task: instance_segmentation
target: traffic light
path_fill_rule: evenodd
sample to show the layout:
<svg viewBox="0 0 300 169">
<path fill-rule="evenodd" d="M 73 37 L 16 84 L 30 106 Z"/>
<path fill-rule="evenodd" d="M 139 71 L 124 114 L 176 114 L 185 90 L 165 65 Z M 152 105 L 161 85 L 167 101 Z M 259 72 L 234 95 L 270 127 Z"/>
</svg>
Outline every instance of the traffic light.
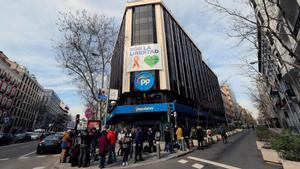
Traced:
<svg viewBox="0 0 300 169">
<path fill-rule="evenodd" d="M 77 114 L 76 116 L 76 120 L 75 120 L 77 124 L 80 122 L 80 114 Z"/>
</svg>

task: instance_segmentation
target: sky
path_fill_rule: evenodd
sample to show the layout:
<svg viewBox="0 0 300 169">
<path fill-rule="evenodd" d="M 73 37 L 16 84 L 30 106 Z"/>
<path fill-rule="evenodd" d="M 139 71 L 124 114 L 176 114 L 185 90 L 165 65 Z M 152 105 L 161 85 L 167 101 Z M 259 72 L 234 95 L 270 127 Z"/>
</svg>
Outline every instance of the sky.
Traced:
<svg viewBox="0 0 300 169">
<path fill-rule="evenodd" d="M 103 14 L 116 18 L 119 25 L 125 8 L 126 0 L 0 0 L 0 6 L 2 7 L 0 11 L 0 50 L 4 52 L 9 58 L 28 68 L 30 72 L 36 76 L 40 84 L 47 88 L 55 90 L 58 95 L 65 103 L 69 105 L 71 114 L 83 114 L 84 110 L 84 102 L 80 97 L 75 86 L 71 83 L 71 79 L 65 75 L 63 71 L 58 65 L 55 59 L 56 53 L 53 47 L 55 42 L 62 38 L 62 34 L 59 32 L 56 24 L 60 16 L 58 12 L 74 12 L 85 9 L 92 14 L 96 13 Z M 204 59 L 216 74 L 221 82 L 226 81 L 230 86 L 234 92 L 238 103 L 252 112 L 255 117 L 257 116 L 257 111 L 253 104 L 249 95 L 247 87 L 253 87 L 253 83 L 250 83 L 250 79 L 244 75 L 242 68 L 245 62 L 241 59 L 250 52 L 247 44 L 237 46 L 238 39 L 229 38 L 226 33 L 229 28 L 230 20 L 225 16 L 217 12 L 207 5 L 204 0 L 164 0 L 166 6 L 196 44 L 202 52 Z M 241 3 L 241 0 L 222 0 L 223 5 L 233 8 L 241 9 L 245 12 L 252 11 L 248 7 Z M 247 58 L 252 61 L 256 59 L 256 55 L 252 55 Z"/>
</svg>

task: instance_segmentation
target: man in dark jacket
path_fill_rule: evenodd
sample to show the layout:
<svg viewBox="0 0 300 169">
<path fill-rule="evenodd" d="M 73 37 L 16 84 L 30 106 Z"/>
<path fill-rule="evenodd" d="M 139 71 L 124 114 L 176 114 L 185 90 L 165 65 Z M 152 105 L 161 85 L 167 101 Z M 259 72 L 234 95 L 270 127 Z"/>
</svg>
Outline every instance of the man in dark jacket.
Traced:
<svg viewBox="0 0 300 169">
<path fill-rule="evenodd" d="M 81 135 L 80 153 L 79 158 L 79 165 L 78 165 L 79 167 L 84 166 L 82 167 L 87 167 L 90 161 L 90 156 L 89 158 L 90 150 L 89 152 L 90 148 L 90 144 L 92 139 L 92 135 L 89 133 L 92 132 L 88 129 L 84 131 Z"/>
<path fill-rule="evenodd" d="M 143 161 L 142 156 L 142 148 L 143 144 L 142 140 L 143 142 L 141 128 L 137 128 L 135 135 L 136 152 L 135 157 L 136 159 L 138 155 L 139 156 L 139 160 L 142 161 Z M 137 161 L 137 159 L 134 160 Z"/>
<path fill-rule="evenodd" d="M 154 134 L 151 128 L 149 128 L 147 134 L 147 140 L 149 144 L 149 153 L 152 153 L 152 151 L 154 148 L 154 143 L 153 145 L 154 138 Z"/>
<path fill-rule="evenodd" d="M 165 147 L 164 151 L 167 152 L 168 152 L 172 153 L 172 149 L 171 138 L 171 132 L 169 127 L 165 127 L 167 128 L 164 130 L 165 143 Z"/>
<path fill-rule="evenodd" d="M 197 126 L 197 132 L 196 130 L 197 135 L 198 145 L 198 149 L 203 149 L 203 143 L 204 137 L 204 133 L 201 127 L 202 126 Z"/>
</svg>

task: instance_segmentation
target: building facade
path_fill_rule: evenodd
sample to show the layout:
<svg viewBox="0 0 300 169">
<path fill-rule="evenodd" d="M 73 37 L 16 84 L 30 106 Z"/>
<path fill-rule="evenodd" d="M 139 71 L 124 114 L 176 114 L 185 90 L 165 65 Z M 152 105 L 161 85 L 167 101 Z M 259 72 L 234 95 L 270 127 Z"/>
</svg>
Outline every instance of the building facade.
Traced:
<svg viewBox="0 0 300 169">
<path fill-rule="evenodd" d="M 220 88 L 224 105 L 226 118 L 229 125 L 235 125 L 235 122 L 239 116 L 240 110 L 239 112 L 238 105 L 238 104 L 236 100 L 235 96 L 233 92 L 228 85 L 221 85 Z"/>
<path fill-rule="evenodd" d="M 7 132 L 10 128 L 13 122 L 13 117 L 14 117 L 12 113 L 13 107 L 13 103 L 15 102 L 18 88 L 21 83 L 22 79 L 22 75 L 18 71 L 11 68 L 12 64 L 2 51 L 0 51 L 0 131 Z"/>
<path fill-rule="evenodd" d="M 41 105 L 39 113 L 37 117 L 37 122 L 36 126 L 37 128 L 41 128 L 49 130 L 55 130 L 60 131 L 64 129 L 65 129 L 66 125 L 65 123 L 67 119 L 67 115 L 69 110 L 68 106 L 65 105 L 58 96 L 54 90 L 46 89 L 43 90 L 43 95 L 41 103 Z"/>
<path fill-rule="evenodd" d="M 274 121 L 278 121 L 282 127 L 288 128 L 300 132 L 300 109 L 299 105 L 300 101 L 300 85 L 299 80 L 300 64 L 300 47 L 299 43 L 300 35 L 299 31 L 300 29 L 300 4 L 299 0 L 287 0 L 266 1 L 265 6 L 262 0 L 251 0 L 254 9 L 256 14 L 258 29 L 258 67 L 262 77 L 266 79 L 258 86 L 263 86 L 264 90 L 260 90 L 262 96 L 269 96 L 271 101 L 269 106 L 273 111 L 262 112 L 266 116 L 270 116 L 272 120 L 270 123 Z"/>
<path fill-rule="evenodd" d="M 107 120 L 108 123 L 118 123 L 134 125 L 146 125 L 158 127 L 163 127 L 164 123 L 168 120 L 168 112 L 177 112 L 172 116 L 178 125 L 186 125 L 196 123 L 196 121 L 209 125 L 213 123 L 224 123 L 225 121 L 223 102 L 219 88 L 218 78 L 202 59 L 202 54 L 201 52 L 165 6 L 160 0 L 143 0 L 127 3 L 112 59 L 111 70 L 110 88 L 119 90 L 119 98 L 117 102 L 117 106 L 109 113 Z"/>
</svg>

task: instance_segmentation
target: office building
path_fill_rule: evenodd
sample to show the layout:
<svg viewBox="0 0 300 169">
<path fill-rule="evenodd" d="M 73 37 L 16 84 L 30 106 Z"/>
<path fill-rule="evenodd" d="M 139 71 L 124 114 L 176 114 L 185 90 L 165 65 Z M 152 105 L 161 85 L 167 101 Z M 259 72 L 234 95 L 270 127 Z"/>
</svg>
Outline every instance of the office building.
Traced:
<svg viewBox="0 0 300 169">
<path fill-rule="evenodd" d="M 115 107 L 107 116 L 107 120 L 108 124 L 118 124 L 136 126 L 148 126 L 162 129 L 170 120 L 173 124 L 189 126 L 197 124 L 206 125 L 211 125 L 219 123 L 225 123 L 224 108 L 217 76 L 214 73 L 202 59 L 202 53 L 166 7 L 161 0 L 142 0 L 138 1 L 128 2 L 124 14 L 119 33 L 112 58 L 110 88 L 119 90 L 119 98 Z M 168 112 L 172 112 L 169 120 Z"/>
</svg>

